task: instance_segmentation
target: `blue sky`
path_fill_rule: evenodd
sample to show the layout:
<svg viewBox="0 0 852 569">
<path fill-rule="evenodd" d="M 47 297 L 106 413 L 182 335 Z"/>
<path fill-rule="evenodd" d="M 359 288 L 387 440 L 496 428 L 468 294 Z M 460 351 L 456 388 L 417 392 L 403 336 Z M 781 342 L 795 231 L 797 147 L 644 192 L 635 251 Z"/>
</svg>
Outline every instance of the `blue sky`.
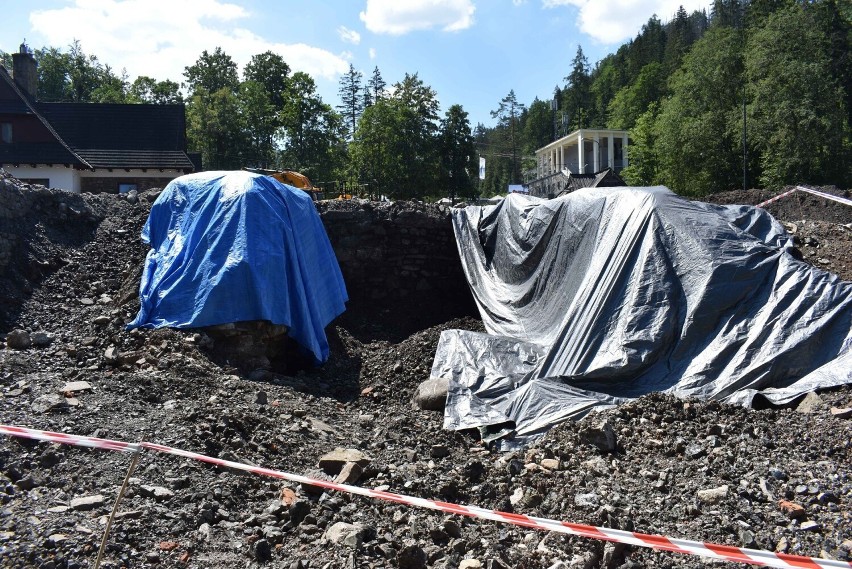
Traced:
<svg viewBox="0 0 852 569">
<path fill-rule="evenodd" d="M 255 54 L 270 50 L 281 54 L 293 69 L 311 73 L 325 102 L 337 106 L 339 77 L 352 64 L 367 77 L 377 65 L 389 85 L 414 72 L 437 92 L 443 113 L 451 104 L 461 104 L 470 115 L 471 123 L 494 124 L 490 112 L 512 88 L 521 102 L 528 105 L 534 98 L 549 99 L 555 86 L 563 84 L 578 45 L 582 45 L 591 65 L 632 37 L 654 12 L 666 22 L 682 3 L 688 11 L 710 5 L 708 0 L 338 0 L 327 1 L 299 0 L 34 0 L 5 2 L 0 27 L 0 51 L 15 52 L 23 39 L 34 49 L 52 45 L 64 49 L 75 39 L 80 40 L 84 51 L 120 72 L 124 68 L 131 80 L 141 74 L 181 82 L 184 67 L 193 64 L 203 50 L 221 46 L 241 67 Z"/>
</svg>

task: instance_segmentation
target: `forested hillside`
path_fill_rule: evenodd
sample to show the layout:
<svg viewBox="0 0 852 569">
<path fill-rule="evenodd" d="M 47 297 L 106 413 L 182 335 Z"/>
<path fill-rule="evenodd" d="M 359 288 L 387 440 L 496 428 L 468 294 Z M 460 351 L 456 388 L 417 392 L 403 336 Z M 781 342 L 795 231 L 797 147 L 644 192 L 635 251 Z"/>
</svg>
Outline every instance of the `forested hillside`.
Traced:
<svg viewBox="0 0 852 569">
<path fill-rule="evenodd" d="M 578 128 L 614 128 L 630 130 L 629 167 L 621 174 L 632 185 L 664 184 L 682 194 L 698 196 L 744 186 L 774 188 L 790 183 L 852 185 L 852 2 L 845 0 L 716 0 L 709 13 L 680 10 L 665 21 L 652 16 L 636 37 L 592 66 L 579 45 L 573 60 L 565 62 L 565 77 L 554 77 L 555 90 L 528 102 L 519 101 L 513 90 L 494 103 L 494 126 L 470 125 L 467 112 L 458 103 L 441 110 L 436 92 L 413 71 L 388 86 L 378 67 L 366 75 L 352 66 L 340 81 L 338 106 L 322 101 L 311 75 L 293 71 L 280 55 L 268 52 L 253 56 L 240 75 L 233 59 L 219 48 L 185 67 L 182 83 L 141 76 L 132 82 L 74 42 L 66 52 L 52 46 L 37 50 L 40 101 L 186 103 L 189 150 L 200 152 L 206 169 L 228 169 L 252 166 L 297 169 L 319 182 L 343 182 L 366 193 L 403 199 L 502 194 L 510 183 L 521 182 L 537 148 Z M 487 160 L 485 181 L 477 180 L 478 157 Z M 519 84 L 525 79 L 523 68 L 510 71 Z M 0 61 L 11 70 L 11 56 L 0 52 Z"/>
<path fill-rule="evenodd" d="M 682 194 L 699 195 L 743 186 L 744 161 L 747 186 L 773 188 L 792 183 L 849 185 L 852 179 L 852 3 L 835 0 L 800 2 L 785 0 L 716 0 L 709 14 L 702 11 L 689 14 L 682 8 L 665 24 L 655 16 L 650 19 L 635 38 L 591 67 L 580 46 L 555 92 L 536 99 L 527 106 L 518 105 L 514 121 L 501 121 L 494 129 L 478 125 L 475 132 L 478 147 L 491 158 L 483 193 L 496 193 L 518 177 L 512 158 L 514 145 L 528 168 L 535 149 L 578 128 L 614 128 L 630 130 L 629 167 L 622 176 L 634 185 L 664 184 Z M 552 99 L 557 101 L 557 110 L 552 110 Z"/>
</svg>

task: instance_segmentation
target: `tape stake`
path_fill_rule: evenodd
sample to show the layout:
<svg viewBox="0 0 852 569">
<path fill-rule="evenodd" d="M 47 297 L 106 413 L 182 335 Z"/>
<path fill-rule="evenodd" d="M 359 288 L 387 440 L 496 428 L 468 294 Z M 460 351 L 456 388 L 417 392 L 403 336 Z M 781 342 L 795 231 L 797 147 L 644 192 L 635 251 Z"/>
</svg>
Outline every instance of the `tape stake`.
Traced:
<svg viewBox="0 0 852 569">
<path fill-rule="evenodd" d="M 626 544 L 658 550 L 785 569 L 794 568 L 823 569 L 852 569 L 852 562 L 805 557 L 737 547 L 593 526 L 486 509 L 471 505 L 461 505 L 326 481 L 284 472 L 216 458 L 155 443 L 143 442 L 138 444 L 17 427 L 0 425 L 0 434 L 72 445 L 124 452 L 139 452 L 143 449 L 182 457 L 223 467 L 260 475 L 386 501 L 404 505 L 510 524 L 522 527 Z"/>
</svg>

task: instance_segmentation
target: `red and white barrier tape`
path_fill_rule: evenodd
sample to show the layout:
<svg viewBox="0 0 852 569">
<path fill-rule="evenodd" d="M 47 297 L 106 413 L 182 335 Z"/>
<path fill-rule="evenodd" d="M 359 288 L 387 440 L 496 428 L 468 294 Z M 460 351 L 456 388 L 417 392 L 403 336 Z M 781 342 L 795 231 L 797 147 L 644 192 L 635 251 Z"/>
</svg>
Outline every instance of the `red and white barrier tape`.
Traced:
<svg viewBox="0 0 852 569">
<path fill-rule="evenodd" d="M 798 191 L 798 187 L 778 195 L 754 206 L 758 208 L 763 208 L 768 205 L 792 194 Z"/>
<path fill-rule="evenodd" d="M 802 191 L 840 203 L 847 205 L 852 206 L 852 200 L 831 194 L 823 192 L 810 188 L 802 186 L 797 186 L 796 190 Z"/>
<path fill-rule="evenodd" d="M 539 530 L 550 531 L 625 544 L 724 560 L 780 568 L 805 568 L 809 569 L 830 568 L 851 569 L 852 562 L 821 559 L 659 536 L 553 520 L 414 497 L 383 491 L 314 479 L 298 475 L 215 458 L 192 452 L 144 441 L 138 444 L 31 429 L 21 427 L 0 425 L 0 434 L 72 445 L 126 452 L 139 452 L 143 449 L 175 455 L 227 468 L 245 471 L 251 473 L 397 503 L 480 519 L 485 519 Z"/>
<path fill-rule="evenodd" d="M 755 207 L 762 208 L 770 204 L 790 195 L 798 191 L 801 191 L 840 203 L 847 205 L 852 206 L 852 200 L 802 186 L 797 186 L 797 187 L 756 205 Z"/>
</svg>

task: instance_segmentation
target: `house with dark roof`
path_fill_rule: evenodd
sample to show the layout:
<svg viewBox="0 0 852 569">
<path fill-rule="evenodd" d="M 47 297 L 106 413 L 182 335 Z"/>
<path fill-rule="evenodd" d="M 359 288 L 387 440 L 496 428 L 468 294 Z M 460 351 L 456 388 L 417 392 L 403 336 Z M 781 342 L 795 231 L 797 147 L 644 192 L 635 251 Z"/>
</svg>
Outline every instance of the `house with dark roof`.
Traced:
<svg viewBox="0 0 852 569">
<path fill-rule="evenodd" d="M 185 110 L 184 105 L 115 104 L 40 102 L 36 100 L 37 86 L 36 61 L 25 45 L 13 55 L 13 74 L 0 64 L 0 167 L 23 181 L 76 192 L 123 192 L 164 186 L 175 177 L 200 170 L 200 158 L 186 153 Z"/>
</svg>

